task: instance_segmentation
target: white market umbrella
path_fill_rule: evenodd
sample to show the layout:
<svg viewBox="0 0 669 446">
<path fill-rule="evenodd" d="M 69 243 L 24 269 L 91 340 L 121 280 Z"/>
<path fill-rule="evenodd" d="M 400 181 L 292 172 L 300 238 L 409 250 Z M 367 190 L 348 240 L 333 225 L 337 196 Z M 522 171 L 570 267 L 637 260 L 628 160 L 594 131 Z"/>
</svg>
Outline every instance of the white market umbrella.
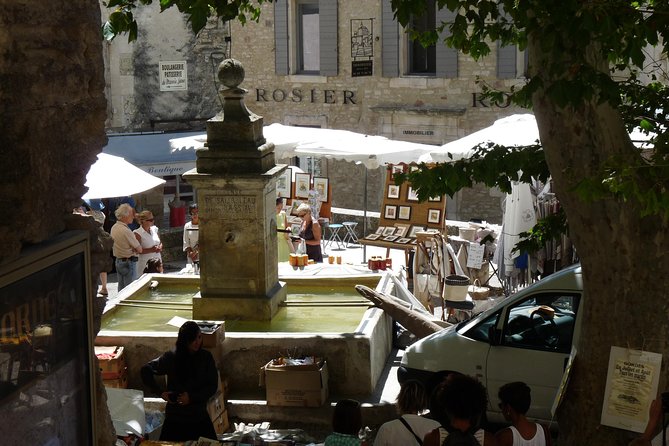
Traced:
<svg viewBox="0 0 669 446">
<path fill-rule="evenodd" d="M 91 167 L 86 177 L 86 181 L 85 185 L 88 189 L 87 193 L 83 195 L 82 199 L 96 199 L 128 196 L 148 190 L 165 183 L 165 180 L 161 179 L 143 171 L 127 161 L 123 158 L 111 155 L 101 153 L 97 155 L 98 159 Z"/>
<path fill-rule="evenodd" d="M 397 164 L 401 162 L 416 162 L 420 156 L 434 150 L 435 146 L 388 139 L 387 137 L 369 135 L 343 130 L 288 126 L 280 124 L 272 124 L 263 128 L 263 133 L 267 141 L 274 143 L 276 158 L 283 159 L 298 156 L 309 156 L 343 160 L 365 165 L 369 169 L 374 169 L 387 164 Z M 206 134 L 189 137 L 170 139 L 170 145 L 173 152 L 184 150 L 195 150 L 203 148 L 206 141 Z"/>
<path fill-rule="evenodd" d="M 475 147 L 481 144 L 492 143 L 509 147 L 534 145 L 540 139 L 538 129 L 534 115 L 530 114 L 515 114 L 495 121 L 493 125 L 472 133 L 464 137 L 446 144 L 420 157 L 419 162 L 448 162 L 471 157 Z"/>
</svg>

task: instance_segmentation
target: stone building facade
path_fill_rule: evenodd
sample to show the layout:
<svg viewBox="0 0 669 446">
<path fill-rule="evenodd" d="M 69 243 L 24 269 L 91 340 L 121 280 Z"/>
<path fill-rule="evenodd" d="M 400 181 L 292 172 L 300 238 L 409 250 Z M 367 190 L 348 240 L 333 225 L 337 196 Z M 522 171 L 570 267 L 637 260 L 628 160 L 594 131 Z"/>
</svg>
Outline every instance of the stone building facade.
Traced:
<svg viewBox="0 0 669 446">
<path fill-rule="evenodd" d="M 117 132 L 201 129 L 203 121 L 214 116 L 219 108 L 215 68 L 227 56 L 242 62 L 246 72 L 247 107 L 263 117 L 266 125 L 273 123 L 342 129 L 420 143 L 439 145 L 452 141 L 491 124 L 503 116 L 526 111 L 503 104 L 492 104 L 482 99 L 478 79 L 502 90 L 523 82 L 524 55 L 513 47 L 496 49 L 480 62 L 440 44 L 425 52 L 414 46 L 403 29 L 393 20 L 389 0 L 358 2 L 347 0 L 282 0 L 263 5 L 260 22 L 223 24 L 213 21 L 195 38 L 178 11 L 159 13 L 157 7 L 140 8 L 136 15 L 141 28 L 138 42 L 129 44 L 119 38 L 107 46 L 108 129 Z M 291 160 L 305 169 L 316 168 L 318 174 L 329 177 L 333 188 L 332 205 L 339 208 L 361 209 L 365 189 L 363 168 L 340 160 Z M 457 220 L 478 218 L 501 224 L 503 194 L 496 190 L 478 186 L 471 190 L 464 190 L 448 201 L 447 218 Z M 160 91 L 160 62 L 186 62 L 187 86 L 185 90 Z M 368 211 L 380 210 L 386 171 L 381 168 L 367 174 Z M 448 20 L 435 10 L 427 20 Z"/>
</svg>

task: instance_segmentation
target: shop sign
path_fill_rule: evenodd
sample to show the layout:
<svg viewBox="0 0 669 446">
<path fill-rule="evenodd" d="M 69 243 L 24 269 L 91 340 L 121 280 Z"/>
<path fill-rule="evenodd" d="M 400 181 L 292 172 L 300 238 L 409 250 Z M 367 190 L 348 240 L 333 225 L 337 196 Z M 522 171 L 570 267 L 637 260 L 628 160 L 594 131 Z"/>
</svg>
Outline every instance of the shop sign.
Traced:
<svg viewBox="0 0 669 446">
<path fill-rule="evenodd" d="M 278 89 L 270 90 L 262 88 L 256 88 L 256 102 L 275 102 L 280 103 L 284 102 L 299 103 L 316 103 L 331 104 L 356 105 L 355 91 L 345 90 L 338 91 L 326 89 L 324 90 L 312 89 L 305 91 L 299 88 L 294 88 L 290 90 L 284 89 Z"/>
<path fill-rule="evenodd" d="M 484 97 L 483 93 L 472 92 L 472 108 L 491 108 L 489 107 L 506 108 L 511 105 L 511 95 L 506 93 L 503 94 L 504 98 L 504 102 L 496 101 L 492 101 L 488 98 Z"/>
<path fill-rule="evenodd" d="M 394 138 L 407 141 L 420 142 L 433 143 L 436 141 L 441 141 L 443 131 L 433 126 L 409 125 L 397 125 L 393 132 Z"/>
<path fill-rule="evenodd" d="M 195 168 L 195 161 L 188 163 L 182 163 L 176 164 L 172 163 L 160 164 L 155 164 L 147 166 L 138 166 L 143 170 L 148 173 L 155 176 L 160 177 L 176 175 L 180 175 L 191 169 Z"/>
<path fill-rule="evenodd" d="M 373 72 L 373 64 L 372 60 L 363 60 L 357 61 L 355 59 L 352 63 L 352 77 L 372 76 Z"/>
<path fill-rule="evenodd" d="M 187 61 L 161 61 L 159 64 L 159 79 L 160 91 L 183 91 L 187 90 Z"/>
</svg>

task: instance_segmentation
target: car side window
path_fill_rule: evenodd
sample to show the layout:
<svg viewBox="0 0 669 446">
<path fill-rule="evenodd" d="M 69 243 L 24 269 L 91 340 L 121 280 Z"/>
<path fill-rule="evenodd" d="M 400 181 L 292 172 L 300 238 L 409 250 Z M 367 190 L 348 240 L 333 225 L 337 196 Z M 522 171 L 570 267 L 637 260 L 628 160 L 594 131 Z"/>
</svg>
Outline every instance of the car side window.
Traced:
<svg viewBox="0 0 669 446">
<path fill-rule="evenodd" d="M 564 353 L 570 352 L 580 299 L 580 294 L 556 293 L 543 293 L 534 295 L 518 303 L 509 309 L 507 318 L 503 328 L 503 345 L 510 347 L 523 348 Z"/>
<path fill-rule="evenodd" d="M 490 328 L 496 326 L 498 319 L 500 315 L 500 312 L 496 312 L 491 315 L 485 319 L 475 326 L 468 330 L 463 335 L 474 340 L 484 342 L 488 342 L 489 338 Z"/>
</svg>

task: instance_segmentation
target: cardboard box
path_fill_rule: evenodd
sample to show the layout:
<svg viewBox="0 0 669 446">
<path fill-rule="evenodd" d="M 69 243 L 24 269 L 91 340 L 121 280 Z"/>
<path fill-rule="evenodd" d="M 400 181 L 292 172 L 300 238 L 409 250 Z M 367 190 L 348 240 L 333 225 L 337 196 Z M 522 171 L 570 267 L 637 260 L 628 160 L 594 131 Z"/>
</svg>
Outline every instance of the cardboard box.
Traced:
<svg viewBox="0 0 669 446">
<path fill-rule="evenodd" d="M 203 338 L 203 342 L 202 346 L 205 348 L 214 348 L 219 346 L 225 339 L 225 335 L 224 322 L 220 321 L 196 321 L 201 331 Z"/>
<path fill-rule="evenodd" d="M 327 362 L 304 365 L 274 365 L 272 360 L 262 368 L 264 384 L 266 388 L 267 405 L 284 406 L 319 407 L 328 399 L 328 373 Z"/>
<path fill-rule="evenodd" d="M 118 377 L 111 379 L 103 379 L 103 384 L 105 387 L 120 388 L 124 389 L 128 387 L 128 377 L 127 368 L 118 373 Z"/>
<path fill-rule="evenodd" d="M 99 362 L 99 365 L 103 380 L 113 380 L 121 378 L 122 373 L 127 369 L 124 354 L 124 347 L 120 346 L 111 346 L 107 347 L 101 346 L 95 346 L 94 349 Z"/>
<path fill-rule="evenodd" d="M 225 410 L 225 400 L 224 393 L 220 390 L 208 400 L 207 407 L 207 411 L 212 421 L 216 420 Z"/>
<path fill-rule="evenodd" d="M 229 422 L 228 417 L 227 410 L 224 410 L 214 421 L 213 419 L 214 428 L 217 434 L 222 434 L 226 432 L 229 428 Z"/>
</svg>

